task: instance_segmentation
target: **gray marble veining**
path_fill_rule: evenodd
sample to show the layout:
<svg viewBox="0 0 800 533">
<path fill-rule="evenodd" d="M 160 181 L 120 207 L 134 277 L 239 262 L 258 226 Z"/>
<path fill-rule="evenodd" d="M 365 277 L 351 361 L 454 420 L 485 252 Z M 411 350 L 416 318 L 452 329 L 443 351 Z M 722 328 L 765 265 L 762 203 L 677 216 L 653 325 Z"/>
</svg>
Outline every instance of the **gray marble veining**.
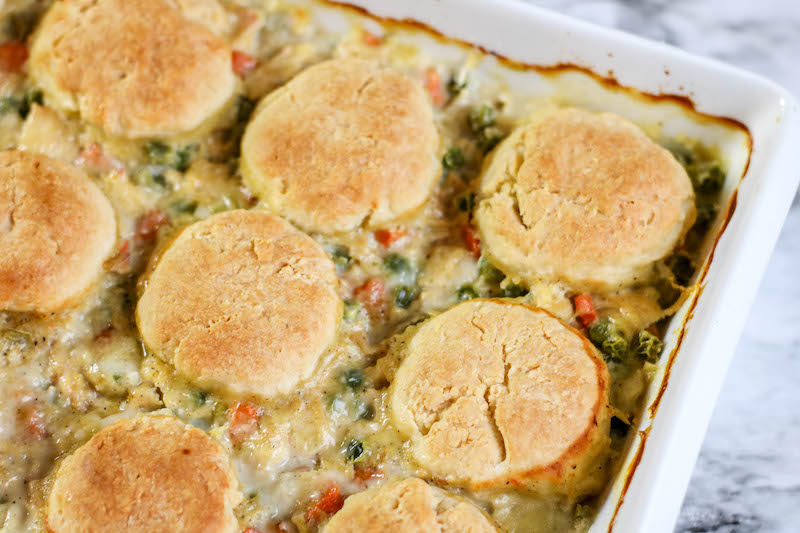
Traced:
<svg viewBox="0 0 800 533">
<path fill-rule="evenodd" d="M 759 532 L 800 533 L 800 303 L 800 197 L 797 198 L 788 218 L 753 307 L 725 383 L 692 478 L 675 531 L 683 533 L 744 533 Z M 800 98 L 800 0 L 535 0 L 536 4 L 600 24 L 618 28 L 669 43 L 692 52 L 712 56 L 774 79 Z"/>
</svg>

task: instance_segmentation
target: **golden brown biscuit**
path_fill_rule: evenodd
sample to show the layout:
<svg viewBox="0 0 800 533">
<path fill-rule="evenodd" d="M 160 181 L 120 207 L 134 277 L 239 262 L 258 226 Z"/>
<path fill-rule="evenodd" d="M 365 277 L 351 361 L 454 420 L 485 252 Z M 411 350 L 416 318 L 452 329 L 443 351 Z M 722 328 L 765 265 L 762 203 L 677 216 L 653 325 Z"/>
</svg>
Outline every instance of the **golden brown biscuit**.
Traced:
<svg viewBox="0 0 800 533">
<path fill-rule="evenodd" d="M 368 61 L 356 59 L 335 59 L 312 66 L 263 100 L 246 131 L 242 145 L 242 172 L 247 185 L 265 201 L 271 210 L 287 218 L 307 231 L 330 233 L 352 230 L 363 223 L 378 226 L 420 207 L 427 199 L 439 170 L 438 139 L 431 106 L 419 82 Z"/>
<path fill-rule="evenodd" d="M 45 16 L 33 39 L 29 64 L 33 78 L 44 90 L 49 103 L 68 111 L 78 111 L 84 119 L 101 127 L 110 134 L 132 138 L 168 136 L 195 129 L 224 106 L 232 97 L 236 82 L 231 63 L 231 51 L 225 41 L 206 26 L 184 16 L 184 12 L 199 0 L 183 0 L 179 5 L 170 0 L 63 0 L 56 3 Z"/>
<path fill-rule="evenodd" d="M 585 337 L 543 310 L 498 300 L 473 300 L 458 305 L 394 340 L 392 349 L 402 360 L 390 388 L 391 418 L 398 430 L 410 440 L 412 458 L 433 478 L 452 484 L 475 488 L 498 487 L 509 483 L 542 491 L 575 495 L 596 488 L 587 486 L 587 477 L 608 444 L 608 371 L 596 350 Z"/>
<path fill-rule="evenodd" d="M 499 147 L 484 167 L 476 213 L 481 238 L 492 261 L 507 273 L 530 283 L 537 280 L 563 281 L 576 286 L 611 288 L 629 284 L 646 275 L 652 263 L 664 257 L 680 242 L 695 219 L 694 192 L 686 172 L 670 153 L 653 142 L 633 123 L 610 113 L 596 114 L 576 109 L 563 109 L 544 114 L 511 134 Z"/>
<path fill-rule="evenodd" d="M 72 302 L 88 289 L 101 272 L 103 263 L 112 250 L 116 239 L 116 222 L 114 212 L 108 200 L 88 176 L 75 167 L 41 155 L 19 151 L 0 152 L 0 310 L 48 312 L 56 310 Z"/>
<path fill-rule="evenodd" d="M 321 354 L 334 338 L 342 310 L 342 303 L 336 292 L 338 282 L 332 261 L 315 241 L 280 218 L 264 212 L 237 210 L 216 215 L 187 227 L 158 258 L 136 309 L 137 324 L 147 347 L 198 384 L 266 397 L 288 392 L 310 376 Z"/>
<path fill-rule="evenodd" d="M 58 469 L 47 503 L 47 528 L 54 533 L 155 532 L 171 533 L 203 531 L 211 533 L 225 533 L 237 531 L 237 521 L 232 510 L 241 499 L 238 483 L 228 458 L 223 449 L 204 432 L 175 418 L 167 416 L 145 416 L 131 420 L 123 420 L 99 432 L 64 461 Z"/>
<path fill-rule="evenodd" d="M 431 486 L 418 478 L 410 478 L 355 494 L 347 498 L 343 507 L 330 521 L 323 530 L 324 533 L 410 533 L 414 532 L 435 533 L 492 533 L 497 531 L 481 510 L 465 500 L 454 496 Z"/>
</svg>

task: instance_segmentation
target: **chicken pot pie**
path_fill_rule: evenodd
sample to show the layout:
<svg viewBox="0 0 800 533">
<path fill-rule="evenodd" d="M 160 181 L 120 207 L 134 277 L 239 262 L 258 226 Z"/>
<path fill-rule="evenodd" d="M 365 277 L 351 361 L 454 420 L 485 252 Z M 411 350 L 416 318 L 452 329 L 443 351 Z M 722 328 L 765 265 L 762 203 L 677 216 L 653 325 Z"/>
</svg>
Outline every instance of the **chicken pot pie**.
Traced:
<svg viewBox="0 0 800 533">
<path fill-rule="evenodd" d="M 587 532 L 632 442 L 651 380 L 669 358 L 661 353 L 670 318 L 688 296 L 711 246 L 733 170 L 721 149 L 661 126 L 659 102 L 632 98 L 649 113 L 597 113 L 605 101 L 576 100 L 555 72 L 519 71 L 515 78 L 556 89 L 553 99 L 516 91 L 505 66 L 443 38 L 431 49 L 401 23 L 328 26 L 316 0 L 15 0 L 0 7 L 0 395 L 0 529 L 17 532 L 146 530 L 310 533 L 371 530 Z M 723 127 L 687 112 L 693 125 Z"/>
</svg>

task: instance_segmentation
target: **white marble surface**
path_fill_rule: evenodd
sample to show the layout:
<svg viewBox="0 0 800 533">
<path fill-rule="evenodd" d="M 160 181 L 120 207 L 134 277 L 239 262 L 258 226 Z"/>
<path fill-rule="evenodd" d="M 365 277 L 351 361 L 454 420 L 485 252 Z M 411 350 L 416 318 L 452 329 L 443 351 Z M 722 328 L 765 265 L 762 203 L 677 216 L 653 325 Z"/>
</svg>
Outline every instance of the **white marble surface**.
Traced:
<svg viewBox="0 0 800 533">
<path fill-rule="evenodd" d="M 800 304 L 800 197 L 796 197 L 741 339 L 712 420 L 675 531 L 735 533 L 763 532 L 800 533 Z M 613 26 L 681 47 L 692 52 L 715 57 L 774 79 L 800 98 L 800 0 L 533 0 L 536 4 L 604 25 Z"/>
</svg>

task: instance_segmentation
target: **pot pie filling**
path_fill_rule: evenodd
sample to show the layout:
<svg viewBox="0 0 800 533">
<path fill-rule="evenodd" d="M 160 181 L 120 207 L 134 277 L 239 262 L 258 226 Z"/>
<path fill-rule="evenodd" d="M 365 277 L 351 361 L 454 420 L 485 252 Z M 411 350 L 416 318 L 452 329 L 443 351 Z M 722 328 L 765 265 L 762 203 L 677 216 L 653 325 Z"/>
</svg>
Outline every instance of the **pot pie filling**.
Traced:
<svg viewBox="0 0 800 533">
<path fill-rule="evenodd" d="M 631 441 L 652 376 L 661 359 L 666 325 L 691 288 L 707 234 L 716 220 L 725 168 L 715 150 L 688 139 L 660 137 L 617 115 L 537 101 L 530 105 L 500 81 L 469 76 L 475 62 L 440 63 L 402 40 L 402 32 L 372 33 L 356 25 L 344 34 L 329 34 L 313 23 L 313 9 L 289 3 L 202 0 L 60 1 L 19 0 L 0 6 L 0 251 L 0 529 L 7 531 L 98 531 L 137 530 L 283 532 L 358 531 L 587 531 Z"/>
</svg>

